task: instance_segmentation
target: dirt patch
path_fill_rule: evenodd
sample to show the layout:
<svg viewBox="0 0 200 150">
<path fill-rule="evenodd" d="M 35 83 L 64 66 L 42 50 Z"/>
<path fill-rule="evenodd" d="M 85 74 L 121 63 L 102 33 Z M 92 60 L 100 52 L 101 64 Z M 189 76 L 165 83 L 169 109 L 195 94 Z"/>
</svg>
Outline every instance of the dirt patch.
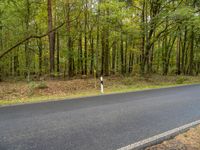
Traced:
<svg viewBox="0 0 200 150">
<path fill-rule="evenodd" d="M 193 128 L 186 132 L 177 136 L 173 139 L 172 140 L 166 141 L 160 144 L 147 148 L 146 150 L 200 150 L 200 126 Z"/>
</svg>

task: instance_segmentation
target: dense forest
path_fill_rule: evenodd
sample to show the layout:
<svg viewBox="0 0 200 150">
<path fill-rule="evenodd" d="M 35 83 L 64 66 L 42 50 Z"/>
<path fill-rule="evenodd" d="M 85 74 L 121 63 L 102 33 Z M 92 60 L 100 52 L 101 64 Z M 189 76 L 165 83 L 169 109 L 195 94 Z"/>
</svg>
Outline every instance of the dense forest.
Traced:
<svg viewBox="0 0 200 150">
<path fill-rule="evenodd" d="M 147 74 L 178 75 L 198 75 L 200 68 L 200 0 L 0 0 L 0 73 L 1 79 L 9 77 L 21 77 L 30 80 L 31 78 L 49 75 L 53 77 L 72 77 L 80 75 L 89 76 L 97 76 L 104 75 L 106 76 L 118 74 L 123 75 Z"/>
</svg>

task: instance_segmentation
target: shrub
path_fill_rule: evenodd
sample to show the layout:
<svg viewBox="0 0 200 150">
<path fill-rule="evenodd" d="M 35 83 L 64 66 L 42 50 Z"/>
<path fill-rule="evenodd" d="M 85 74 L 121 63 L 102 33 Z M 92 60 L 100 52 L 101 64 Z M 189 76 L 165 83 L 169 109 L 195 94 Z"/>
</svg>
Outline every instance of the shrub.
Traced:
<svg viewBox="0 0 200 150">
<path fill-rule="evenodd" d="M 34 82 L 30 82 L 28 86 L 29 86 L 29 88 L 28 95 L 31 96 L 34 94 L 34 90 L 37 84 Z"/>
<path fill-rule="evenodd" d="M 48 88 L 48 87 L 45 82 L 43 82 L 43 81 L 38 83 L 34 82 L 30 82 L 29 85 L 29 90 L 28 95 L 31 96 L 33 95 L 36 89 L 44 89 Z"/>
<path fill-rule="evenodd" d="M 129 86 L 129 85 L 133 85 L 133 78 L 127 77 L 122 80 L 123 84 Z"/>
<path fill-rule="evenodd" d="M 38 84 L 37 85 L 35 88 L 40 89 L 44 89 L 48 88 L 47 84 L 45 82 L 41 82 Z"/>
<path fill-rule="evenodd" d="M 183 84 L 186 80 L 187 82 L 187 78 L 183 77 L 178 77 L 176 80 L 176 84 Z"/>
</svg>

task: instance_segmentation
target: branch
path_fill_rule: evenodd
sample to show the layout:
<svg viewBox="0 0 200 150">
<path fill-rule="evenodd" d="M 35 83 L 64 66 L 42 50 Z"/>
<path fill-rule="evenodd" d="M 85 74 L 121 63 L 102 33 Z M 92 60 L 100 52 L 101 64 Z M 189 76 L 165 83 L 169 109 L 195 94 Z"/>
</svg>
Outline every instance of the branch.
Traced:
<svg viewBox="0 0 200 150">
<path fill-rule="evenodd" d="M 17 43 L 17 44 L 10 48 L 0 55 L 0 59 L 1 59 L 7 54 L 17 47 L 26 42 L 30 40 L 31 39 L 42 38 L 48 35 L 53 32 L 54 32 L 60 28 L 65 24 L 65 22 L 63 23 L 57 27 L 50 31 L 47 32 L 47 33 L 37 36 L 39 35 L 32 35 L 28 37 L 27 37 L 21 41 Z"/>
<path fill-rule="evenodd" d="M 21 41 L 19 42 L 15 45 L 7 50 L 1 54 L 0 55 L 0 59 L 4 58 L 3 57 L 14 49 L 27 41 L 29 41 L 31 39 L 35 39 L 42 38 L 49 35 L 51 33 L 56 31 L 60 28 L 66 24 L 66 22 L 64 22 L 58 26 L 50 31 L 47 32 L 47 33 L 37 36 L 39 35 L 32 35 L 28 37 L 27 37 Z M 72 20 L 69 22 L 72 22 L 78 19 L 81 14 L 82 10 L 81 10 L 77 16 Z"/>
</svg>

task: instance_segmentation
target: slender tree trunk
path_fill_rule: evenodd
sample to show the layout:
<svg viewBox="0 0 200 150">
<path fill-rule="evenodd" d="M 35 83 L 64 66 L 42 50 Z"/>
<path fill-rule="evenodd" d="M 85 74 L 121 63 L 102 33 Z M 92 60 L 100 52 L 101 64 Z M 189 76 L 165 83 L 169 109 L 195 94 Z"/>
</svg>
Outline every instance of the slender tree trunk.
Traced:
<svg viewBox="0 0 200 150">
<path fill-rule="evenodd" d="M 10 69 L 9 75 L 12 76 L 13 74 L 13 57 L 11 55 L 10 60 L 10 66 L 9 71 Z"/>
<path fill-rule="evenodd" d="M 99 30 L 99 24 L 97 24 L 97 32 L 96 45 L 96 64 L 95 62 L 96 75 L 98 78 L 99 74 L 99 52 L 100 38 L 99 32 L 100 28 Z"/>
<path fill-rule="evenodd" d="M 50 34 L 49 32 L 49 49 L 50 53 L 49 51 L 50 57 L 50 75 L 52 76 L 54 75 L 55 65 L 54 59 L 55 47 L 55 32 L 51 32 Z M 52 9 L 52 0 L 48 0 L 47 2 L 48 16 L 48 29 L 49 31 L 53 30 L 53 24 Z"/>
<path fill-rule="evenodd" d="M 98 3 L 98 8 L 97 12 L 98 12 L 96 20 L 97 20 L 97 26 L 96 41 L 96 53 L 95 51 L 96 55 L 96 64 L 95 62 L 96 75 L 98 78 L 99 74 L 99 55 L 100 47 L 99 49 L 100 45 L 100 28 L 99 24 L 100 14 L 100 6 L 101 0 L 99 0 Z"/>
<path fill-rule="evenodd" d="M 190 49 L 190 53 L 189 66 L 189 75 L 193 75 L 193 66 L 194 52 L 194 29 L 193 28 L 195 27 L 192 27 L 191 36 L 191 40 Z"/>
<path fill-rule="evenodd" d="M 109 52 L 110 54 L 109 47 L 109 33 L 108 32 L 110 31 L 106 31 L 106 39 L 105 43 L 106 41 L 105 46 L 105 65 L 104 63 L 105 67 L 105 75 L 108 76 L 109 74 Z"/>
<path fill-rule="evenodd" d="M 145 10 L 146 0 L 143 0 L 142 7 L 142 13 L 141 17 L 142 16 L 141 20 L 142 20 L 141 24 L 142 36 L 141 49 L 140 64 L 140 70 L 142 75 L 144 74 L 145 70 Z"/>
<path fill-rule="evenodd" d="M 90 70 L 90 74 L 94 74 L 94 37 L 93 39 L 92 30 L 90 34 L 91 44 L 91 61 Z"/>
<path fill-rule="evenodd" d="M 30 80 L 30 61 L 31 63 L 30 56 L 29 45 L 29 41 L 26 41 L 25 44 L 25 55 L 26 61 L 25 59 L 26 63 L 26 67 L 25 78 L 26 76 L 28 83 Z M 25 16 L 25 25 L 26 31 L 25 36 L 28 36 L 29 29 L 30 13 L 30 4 L 29 0 L 27 0 L 25 1 L 26 5 L 26 7 L 27 11 L 26 9 L 27 12 Z"/>
<path fill-rule="evenodd" d="M 74 71 L 73 60 L 74 62 L 73 57 L 73 49 L 72 42 L 71 31 L 70 16 L 70 4 L 68 1 L 67 6 L 67 21 L 66 19 L 67 25 L 66 23 L 67 27 L 67 35 L 68 33 L 67 37 L 67 41 L 68 57 L 68 68 L 69 66 L 68 70 L 68 74 L 70 78 L 71 77 L 74 75 L 73 69 Z"/>
<path fill-rule="evenodd" d="M 126 35 L 125 49 L 125 57 L 124 61 L 125 59 L 124 65 L 125 63 L 124 72 L 125 73 L 127 73 L 127 69 L 128 63 L 127 65 L 128 60 L 126 59 L 128 59 L 127 54 L 128 56 L 128 40 Z"/>
<path fill-rule="evenodd" d="M 1 19 L 0 20 L 0 49 L 2 52 L 3 48 L 3 27 Z M 4 66 L 0 64 L 0 82 L 2 81 L 2 77 L 3 75 L 2 76 L 3 72 L 3 67 L 1 66 Z M 0 19 L 3 15 L 3 11 L 1 12 L 0 10 Z"/>
<path fill-rule="evenodd" d="M 177 51 L 176 58 L 176 70 L 177 68 L 176 74 L 179 75 L 181 74 L 180 62 L 180 58 L 181 44 L 181 39 L 179 38 L 181 38 L 179 34 L 179 37 L 177 39 L 177 48 L 176 53 Z"/>
<path fill-rule="evenodd" d="M 154 52 L 155 44 L 153 44 L 151 48 L 149 59 L 149 63 L 148 72 L 151 73 L 153 72 L 153 66 L 154 56 Z M 153 35 L 153 38 L 155 38 L 155 32 Z"/>
<path fill-rule="evenodd" d="M 115 73 L 116 64 L 115 66 L 116 63 L 116 53 L 117 47 L 117 43 L 118 42 L 114 41 L 112 49 L 112 74 L 116 74 Z"/>
<path fill-rule="evenodd" d="M 182 73 L 185 74 L 185 55 L 187 40 L 187 34 L 188 30 L 187 32 L 187 26 L 185 27 L 184 36 L 184 40 L 182 50 L 182 63 L 181 70 L 182 68 Z"/>
<path fill-rule="evenodd" d="M 83 59 L 83 55 L 82 42 L 82 34 L 80 31 L 79 40 L 79 45 L 80 59 L 80 65 L 81 73 L 83 76 L 84 72 Z"/>
<path fill-rule="evenodd" d="M 124 74 L 124 66 L 125 68 L 124 61 L 124 43 L 122 33 L 121 34 L 121 41 L 120 45 L 121 59 L 121 73 Z"/>
<path fill-rule="evenodd" d="M 60 73 L 60 38 L 58 30 L 57 33 L 57 73 Z"/>
<path fill-rule="evenodd" d="M 105 54 L 104 56 L 105 52 L 105 37 L 104 33 L 105 35 L 104 31 L 105 33 L 104 28 L 101 35 L 102 40 L 101 38 L 102 47 L 101 60 L 101 75 L 104 75 L 104 68 Z"/>
<path fill-rule="evenodd" d="M 109 32 L 110 28 L 108 24 L 105 30 L 106 39 L 105 40 L 106 44 L 105 42 L 105 75 L 108 76 L 109 76 L 109 70 L 110 62 L 109 64 L 110 51 L 109 44 L 109 40 L 110 32 L 109 34 L 110 30 Z M 106 11 L 106 16 L 109 17 L 110 13 L 108 8 Z"/>
<path fill-rule="evenodd" d="M 85 34 L 84 40 L 86 41 L 84 41 L 85 45 L 84 44 L 85 48 L 84 57 L 85 63 L 84 61 L 85 65 L 84 74 L 87 75 L 88 68 L 87 70 L 88 66 L 88 59 L 87 61 L 88 57 L 88 51 L 87 53 L 88 49 L 87 41 L 88 43 L 87 33 L 88 19 L 88 0 L 85 0 L 85 13 L 84 11 L 85 19 L 85 26 L 84 24 L 85 28 L 84 26 L 85 30 L 84 28 L 85 32 L 84 30 Z"/>
<path fill-rule="evenodd" d="M 20 74 L 19 73 L 19 69 L 18 71 L 19 67 L 19 62 L 18 55 L 17 55 L 15 56 L 14 57 L 14 76 L 19 76 Z"/>
<path fill-rule="evenodd" d="M 42 74 L 42 52 L 43 46 L 41 38 L 40 40 L 39 38 L 38 43 L 39 57 L 39 76 L 43 75 Z"/>
</svg>

